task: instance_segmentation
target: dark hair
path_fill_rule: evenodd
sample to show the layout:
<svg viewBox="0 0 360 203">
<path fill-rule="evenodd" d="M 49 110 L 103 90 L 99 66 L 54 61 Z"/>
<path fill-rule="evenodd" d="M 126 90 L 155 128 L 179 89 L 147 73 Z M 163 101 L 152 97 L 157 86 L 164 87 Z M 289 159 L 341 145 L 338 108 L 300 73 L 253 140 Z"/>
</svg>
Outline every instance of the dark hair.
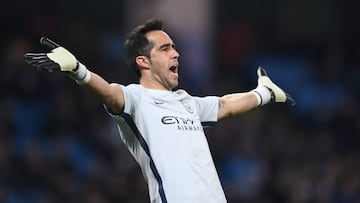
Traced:
<svg viewBox="0 0 360 203">
<path fill-rule="evenodd" d="M 145 36 L 148 32 L 156 30 L 162 30 L 163 28 L 163 22 L 157 18 L 153 18 L 148 20 L 143 24 L 138 26 L 129 34 L 124 46 L 125 60 L 126 62 L 139 78 L 141 75 L 140 70 L 135 60 L 137 56 L 145 56 L 150 57 L 150 52 L 153 47 L 153 44 L 149 42 Z"/>
</svg>

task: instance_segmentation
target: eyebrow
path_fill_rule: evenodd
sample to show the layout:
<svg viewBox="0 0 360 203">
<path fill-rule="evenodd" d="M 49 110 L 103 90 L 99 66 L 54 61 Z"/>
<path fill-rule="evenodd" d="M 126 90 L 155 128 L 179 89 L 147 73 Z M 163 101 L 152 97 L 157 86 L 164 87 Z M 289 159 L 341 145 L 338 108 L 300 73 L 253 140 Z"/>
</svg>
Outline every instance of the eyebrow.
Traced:
<svg viewBox="0 0 360 203">
<path fill-rule="evenodd" d="M 162 45 L 158 48 L 161 49 L 166 47 L 170 47 L 170 46 L 174 48 L 175 48 L 175 44 L 167 43 Z"/>
</svg>

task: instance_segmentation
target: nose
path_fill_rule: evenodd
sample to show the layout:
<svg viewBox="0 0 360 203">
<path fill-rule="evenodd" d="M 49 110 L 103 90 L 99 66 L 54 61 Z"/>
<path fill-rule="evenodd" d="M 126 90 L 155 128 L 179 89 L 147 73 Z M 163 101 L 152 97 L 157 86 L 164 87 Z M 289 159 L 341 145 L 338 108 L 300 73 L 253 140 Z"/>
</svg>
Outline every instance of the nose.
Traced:
<svg viewBox="0 0 360 203">
<path fill-rule="evenodd" d="M 180 55 L 174 48 L 173 51 L 173 58 L 177 58 L 176 59 L 180 57 Z"/>
</svg>

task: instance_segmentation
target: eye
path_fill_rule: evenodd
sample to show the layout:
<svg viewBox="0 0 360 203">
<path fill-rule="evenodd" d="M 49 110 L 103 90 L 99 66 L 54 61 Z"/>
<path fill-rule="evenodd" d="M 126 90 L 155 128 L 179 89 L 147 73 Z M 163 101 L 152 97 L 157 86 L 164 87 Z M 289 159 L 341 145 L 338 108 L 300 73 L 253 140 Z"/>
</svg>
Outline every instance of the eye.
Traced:
<svg viewBox="0 0 360 203">
<path fill-rule="evenodd" d="M 176 49 L 175 48 L 174 44 L 172 44 L 168 43 L 170 44 L 165 44 L 161 46 L 160 46 L 159 50 L 162 51 L 166 51 L 166 52 L 172 49 Z"/>
</svg>

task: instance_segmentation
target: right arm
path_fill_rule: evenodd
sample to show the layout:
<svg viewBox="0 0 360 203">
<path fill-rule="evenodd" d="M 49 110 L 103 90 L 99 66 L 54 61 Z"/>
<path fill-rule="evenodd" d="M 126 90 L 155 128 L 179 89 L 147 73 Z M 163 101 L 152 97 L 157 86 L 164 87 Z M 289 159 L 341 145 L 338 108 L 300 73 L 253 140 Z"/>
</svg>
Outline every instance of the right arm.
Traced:
<svg viewBox="0 0 360 203">
<path fill-rule="evenodd" d="M 33 67 L 38 70 L 43 70 L 51 72 L 63 72 L 68 74 L 68 76 L 74 80 L 81 86 L 88 91 L 103 103 L 106 105 L 110 112 L 114 114 L 118 114 L 123 111 L 124 103 L 124 98 L 122 88 L 117 84 L 110 84 L 97 74 L 90 71 L 82 64 L 78 61 L 74 55 L 67 50 L 56 43 L 44 37 L 40 39 L 40 43 L 45 46 L 52 50 L 48 53 L 25 53 L 25 61 Z"/>
<path fill-rule="evenodd" d="M 124 103 L 124 98 L 123 94 L 122 89 L 119 85 L 120 84 L 112 83 L 110 84 L 97 74 L 92 72 L 89 73 L 91 74 L 89 82 L 88 83 L 81 85 L 81 86 L 93 95 L 98 99 L 104 104 L 105 104 L 109 111 L 113 114 L 119 114 L 123 111 Z"/>
</svg>

